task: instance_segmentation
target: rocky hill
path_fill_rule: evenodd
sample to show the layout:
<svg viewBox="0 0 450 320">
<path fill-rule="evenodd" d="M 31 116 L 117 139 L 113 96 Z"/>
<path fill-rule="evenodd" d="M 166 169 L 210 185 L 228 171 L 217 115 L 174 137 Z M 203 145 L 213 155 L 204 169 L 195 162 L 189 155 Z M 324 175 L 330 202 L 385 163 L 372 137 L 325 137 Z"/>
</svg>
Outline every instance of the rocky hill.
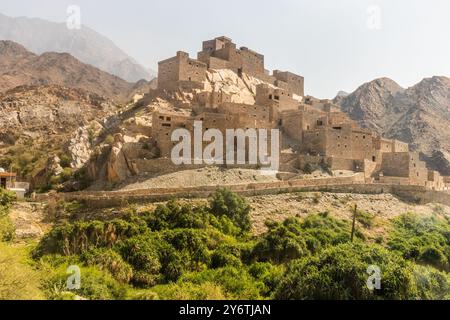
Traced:
<svg viewBox="0 0 450 320">
<path fill-rule="evenodd" d="M 393 81 L 387 78 L 377 79 L 363 85 L 347 96 L 338 96 L 334 101 L 341 105 L 343 111 L 349 114 L 351 118 L 359 121 L 362 126 L 372 129 L 388 137 L 398 139 L 409 143 L 412 150 L 420 152 L 430 168 L 437 170 L 446 175 L 450 175 L 450 133 L 448 129 L 450 125 L 450 79 L 446 77 L 437 77 L 427 78 L 406 90 Z"/>
<path fill-rule="evenodd" d="M 134 88 L 134 85 L 89 65 L 83 63 L 66 53 L 57 53 L 51 52 L 40 55 L 36 55 L 28 51 L 22 45 L 9 41 L 0 41 L 0 92 L 8 90 L 20 85 L 45 85 L 56 84 L 69 87 L 78 88 L 122 102 L 126 101 Z"/>
<path fill-rule="evenodd" d="M 7 167 L 13 165 L 14 169 L 22 177 L 30 181 L 36 178 L 40 172 L 46 169 L 47 162 L 55 157 L 60 157 L 66 159 L 62 161 L 56 161 L 56 171 L 62 172 L 61 162 L 64 167 L 76 169 L 78 164 L 90 157 L 91 148 L 95 139 L 108 125 L 108 119 L 115 114 L 116 107 L 112 102 L 100 96 L 81 89 L 52 85 L 50 86 L 21 86 L 0 94 L 0 166 Z"/>
<path fill-rule="evenodd" d="M 0 14 L 0 40 L 10 40 L 24 45 L 27 49 L 36 54 L 41 54 L 47 52 L 51 52 L 68 53 L 84 63 L 92 65 L 104 71 L 117 76 L 130 82 L 136 82 L 142 79 L 149 80 L 153 78 L 155 73 L 147 70 L 119 48 L 109 39 L 99 34 L 90 28 L 83 26 L 79 29 L 69 30 L 65 23 L 56 23 L 36 18 L 19 17 L 15 18 L 10 17 Z"/>
</svg>

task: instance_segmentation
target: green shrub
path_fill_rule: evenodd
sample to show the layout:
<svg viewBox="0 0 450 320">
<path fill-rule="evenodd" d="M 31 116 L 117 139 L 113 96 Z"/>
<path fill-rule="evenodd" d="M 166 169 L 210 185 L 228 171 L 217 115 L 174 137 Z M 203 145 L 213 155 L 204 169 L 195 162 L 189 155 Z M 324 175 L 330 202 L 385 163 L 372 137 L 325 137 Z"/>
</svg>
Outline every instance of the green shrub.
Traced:
<svg viewBox="0 0 450 320">
<path fill-rule="evenodd" d="M 146 293 L 144 297 L 150 296 L 150 297 L 154 296 L 158 298 L 164 300 L 224 300 L 227 298 L 223 291 L 221 287 L 217 285 L 212 282 L 206 282 L 199 284 L 195 284 L 187 282 L 181 282 L 167 285 L 156 286 L 150 290 L 155 292 Z"/>
<path fill-rule="evenodd" d="M 69 168 L 71 167 L 72 157 L 66 154 L 60 154 L 59 156 L 60 162 L 60 166 L 63 168 Z"/>
<path fill-rule="evenodd" d="M 139 236 L 128 239 L 119 244 L 118 249 L 122 257 L 133 267 L 134 273 L 132 281 L 137 285 L 144 286 L 151 286 L 156 284 L 158 279 L 161 268 L 161 264 L 159 260 L 158 250 L 158 246 L 151 237 L 146 236 Z"/>
<path fill-rule="evenodd" d="M 159 297 L 157 293 L 153 291 L 148 289 L 143 289 L 145 290 L 138 290 L 131 293 L 130 292 L 127 298 L 129 300 L 139 300 L 146 301 L 159 300 Z"/>
<path fill-rule="evenodd" d="M 364 227 L 369 229 L 373 227 L 374 225 L 375 215 L 369 213 L 361 210 L 358 210 L 356 216 L 356 220 L 364 226 Z"/>
<path fill-rule="evenodd" d="M 230 299 L 234 299 L 253 300 L 261 298 L 260 291 L 263 286 L 262 282 L 256 282 L 248 273 L 244 268 L 225 267 L 223 268 L 211 270 L 211 269 L 200 272 L 186 274 L 181 277 L 178 284 L 185 283 L 192 283 L 196 285 L 199 285 L 207 283 L 213 283 L 221 287 L 225 295 Z"/>
<path fill-rule="evenodd" d="M 245 199 L 227 189 L 221 189 L 214 193 L 210 201 L 210 209 L 211 213 L 219 217 L 221 216 L 225 216 L 231 219 L 242 231 L 246 232 L 250 230 L 251 226 L 249 215 L 251 208 Z"/>
<path fill-rule="evenodd" d="M 0 242 L 9 242 L 13 240 L 15 235 L 15 227 L 11 219 L 8 214 L 0 214 Z"/>
<path fill-rule="evenodd" d="M 275 294 L 276 299 L 298 300 L 311 299 L 351 300 L 356 299 L 410 299 L 415 297 L 416 293 L 412 273 L 412 266 L 396 254 L 390 252 L 378 245 L 367 245 L 359 243 L 347 243 L 328 248 L 313 257 L 307 257 L 291 262 Z M 372 291 L 367 288 L 368 275 L 367 270 L 370 265 L 375 265 L 381 267 L 381 289 Z"/>
<path fill-rule="evenodd" d="M 258 243 L 254 246 L 252 257 L 258 261 L 268 261 L 276 263 L 283 263 L 302 256 L 308 254 L 307 246 L 305 240 L 302 236 L 301 226 L 298 220 L 294 218 L 285 220 L 282 224 L 273 224 L 269 230 Z"/>
<path fill-rule="evenodd" d="M 108 135 L 105 139 L 104 142 L 105 144 L 112 145 L 114 142 L 114 137 L 112 135 Z"/>
<path fill-rule="evenodd" d="M 322 249 L 329 246 L 347 242 L 350 240 L 350 235 L 351 229 L 348 223 L 331 217 L 327 214 L 318 214 L 316 215 L 311 215 L 302 220 L 295 218 L 286 219 L 283 223 L 273 223 L 268 225 L 269 230 L 256 244 L 253 251 L 253 258 L 259 261 L 269 261 L 275 263 L 284 263 L 301 257 L 310 254 L 314 254 L 318 252 Z M 358 231 L 357 237 L 362 238 L 361 234 Z"/>
<path fill-rule="evenodd" d="M 146 219 L 149 227 L 154 231 L 158 231 L 166 229 L 187 228 L 206 228 L 208 224 L 208 213 L 202 208 L 198 208 L 194 209 L 190 204 L 183 204 L 177 201 L 173 200 L 166 204 L 158 205 L 158 206 L 153 213 L 147 215 Z"/>
<path fill-rule="evenodd" d="M 86 222 L 80 221 L 73 223 L 66 223 L 55 227 L 43 237 L 36 248 L 33 253 L 34 258 L 38 258 L 46 254 L 54 254 L 71 255 L 80 254 L 87 250 L 103 247 L 111 247 L 122 239 L 127 239 L 136 235 L 144 233 L 148 231 L 147 225 L 143 224 L 131 223 L 120 219 L 116 219 L 111 221 L 94 221 Z"/>
<path fill-rule="evenodd" d="M 4 241 L 8 242 L 13 240 L 15 233 L 15 227 L 9 215 L 9 210 L 13 202 L 16 198 L 15 194 L 11 192 L 4 189 L 0 188 L 0 242 Z"/>
<path fill-rule="evenodd" d="M 210 262 L 210 258 L 207 246 L 206 246 L 208 238 L 206 233 L 202 230 L 190 229 L 177 229 L 173 230 L 167 230 L 161 233 L 162 239 L 173 247 L 179 254 L 183 262 L 185 270 L 196 271 L 202 270 Z"/>
<path fill-rule="evenodd" d="M 53 275 L 44 281 L 43 287 L 49 299 L 58 300 L 69 299 L 76 295 L 86 299 L 95 300 L 117 300 L 125 299 L 126 295 L 126 287 L 113 278 L 107 271 L 103 271 L 95 267 L 81 267 L 80 281 L 81 279 L 80 289 L 75 289 L 69 290 L 67 287 L 67 280 L 69 276 L 66 272 L 68 265 L 62 265 L 61 267 L 53 271 Z"/>
<path fill-rule="evenodd" d="M 122 258 L 115 250 L 102 248 L 100 249 L 93 249 L 89 251 L 84 252 L 81 256 L 81 260 L 88 265 L 93 266 L 98 266 L 102 270 L 106 270 L 110 272 L 113 277 L 117 280 L 122 283 L 127 283 L 132 279 L 133 273 L 131 266 L 125 262 Z"/>
<path fill-rule="evenodd" d="M 394 227 L 389 236 L 389 240 L 387 243 L 389 249 L 394 250 L 402 254 L 405 259 L 416 261 L 434 266 L 442 270 L 450 271 L 450 224 L 448 220 L 436 216 L 428 217 L 424 217 L 414 214 L 404 214 L 395 219 L 393 222 Z"/>
<path fill-rule="evenodd" d="M 261 290 L 261 294 L 265 297 L 271 297 L 274 291 L 278 286 L 282 277 L 284 269 L 282 266 L 276 266 L 270 263 L 257 262 L 248 267 L 248 272 L 255 280 L 264 284 L 264 286 Z"/>
<path fill-rule="evenodd" d="M 413 274 L 417 288 L 418 295 L 417 299 L 428 300 L 450 300 L 450 277 L 448 273 L 445 273 L 428 266 L 424 266 L 416 265 L 414 268 L 414 272 Z"/>
<path fill-rule="evenodd" d="M 60 175 L 60 182 L 63 183 L 68 181 L 72 178 L 73 174 L 73 170 L 70 168 L 64 168 Z"/>
<path fill-rule="evenodd" d="M 227 266 L 239 267 L 242 266 L 241 257 L 241 252 L 239 247 L 232 245 L 224 243 L 215 250 L 211 256 L 211 260 L 210 267 L 214 269 L 221 268 Z"/>
<path fill-rule="evenodd" d="M 446 269 L 448 265 L 448 261 L 447 258 L 443 252 L 439 249 L 434 246 L 430 245 L 423 248 L 418 259 L 420 262 L 434 266 L 440 269 Z"/>
</svg>

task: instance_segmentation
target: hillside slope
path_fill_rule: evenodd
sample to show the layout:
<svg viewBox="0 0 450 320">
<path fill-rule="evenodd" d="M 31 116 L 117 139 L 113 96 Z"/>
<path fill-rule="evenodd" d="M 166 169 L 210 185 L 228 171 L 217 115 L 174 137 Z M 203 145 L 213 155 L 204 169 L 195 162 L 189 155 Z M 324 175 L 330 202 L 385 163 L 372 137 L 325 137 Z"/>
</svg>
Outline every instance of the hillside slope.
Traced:
<svg viewBox="0 0 450 320">
<path fill-rule="evenodd" d="M 51 52 L 40 55 L 36 55 L 28 51 L 22 45 L 9 41 L 0 41 L 0 92 L 9 90 L 17 86 L 26 85 L 46 85 L 55 84 L 69 87 L 78 88 L 122 102 L 126 100 L 128 96 L 133 89 L 133 84 L 127 82 L 115 76 L 109 74 L 89 65 L 83 63 L 66 53 L 57 53 Z"/>
</svg>

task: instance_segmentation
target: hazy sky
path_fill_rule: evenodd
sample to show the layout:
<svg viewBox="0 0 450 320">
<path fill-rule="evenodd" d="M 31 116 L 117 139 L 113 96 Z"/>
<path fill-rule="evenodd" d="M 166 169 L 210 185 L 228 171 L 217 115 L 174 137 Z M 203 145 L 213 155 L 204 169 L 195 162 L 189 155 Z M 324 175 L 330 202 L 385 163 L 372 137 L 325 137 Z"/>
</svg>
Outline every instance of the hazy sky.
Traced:
<svg viewBox="0 0 450 320">
<path fill-rule="evenodd" d="M 67 16 L 66 10 L 69 5 L 78 5 L 81 10 L 81 22 L 108 37 L 143 65 L 156 69 L 157 61 L 173 56 L 177 50 L 187 51 L 194 57 L 200 49 L 202 40 L 224 35 L 231 37 L 238 46 L 246 46 L 265 55 L 267 69 L 289 70 L 305 77 L 306 94 L 324 98 L 333 98 L 340 89 L 351 92 L 363 83 L 384 76 L 391 78 L 406 87 L 419 82 L 422 78 L 437 75 L 450 76 L 450 0 L 444 0 L 281 0 L 224 0 L 220 1 L 206 0 L 126 0 L 0 0 L 0 12 L 12 16 L 38 17 L 63 23 Z"/>
</svg>

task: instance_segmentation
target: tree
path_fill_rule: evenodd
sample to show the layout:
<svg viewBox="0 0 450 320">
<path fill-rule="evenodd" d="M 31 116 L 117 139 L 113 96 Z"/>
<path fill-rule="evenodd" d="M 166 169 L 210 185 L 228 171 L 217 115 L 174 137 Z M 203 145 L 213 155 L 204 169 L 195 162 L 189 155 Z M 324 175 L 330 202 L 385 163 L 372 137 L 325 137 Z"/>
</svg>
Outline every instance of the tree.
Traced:
<svg viewBox="0 0 450 320">
<path fill-rule="evenodd" d="M 242 232 L 246 232 L 250 230 L 251 226 L 249 215 L 251 208 L 245 199 L 227 189 L 223 188 L 214 193 L 210 202 L 210 211 L 215 215 L 219 217 L 222 216 L 226 216 L 232 220 L 234 224 L 241 228 Z"/>
<path fill-rule="evenodd" d="M 389 251 L 378 245 L 370 245 L 359 243 L 345 243 L 324 250 L 314 257 L 307 257 L 291 262 L 275 294 L 275 299 L 300 300 L 308 299 L 331 300 L 364 299 L 412 299 L 417 295 L 412 275 L 413 269 L 411 264 L 398 255 Z M 370 265 L 378 266 L 381 270 L 381 289 L 371 291 L 367 285 L 369 277 L 367 270 Z"/>
</svg>

